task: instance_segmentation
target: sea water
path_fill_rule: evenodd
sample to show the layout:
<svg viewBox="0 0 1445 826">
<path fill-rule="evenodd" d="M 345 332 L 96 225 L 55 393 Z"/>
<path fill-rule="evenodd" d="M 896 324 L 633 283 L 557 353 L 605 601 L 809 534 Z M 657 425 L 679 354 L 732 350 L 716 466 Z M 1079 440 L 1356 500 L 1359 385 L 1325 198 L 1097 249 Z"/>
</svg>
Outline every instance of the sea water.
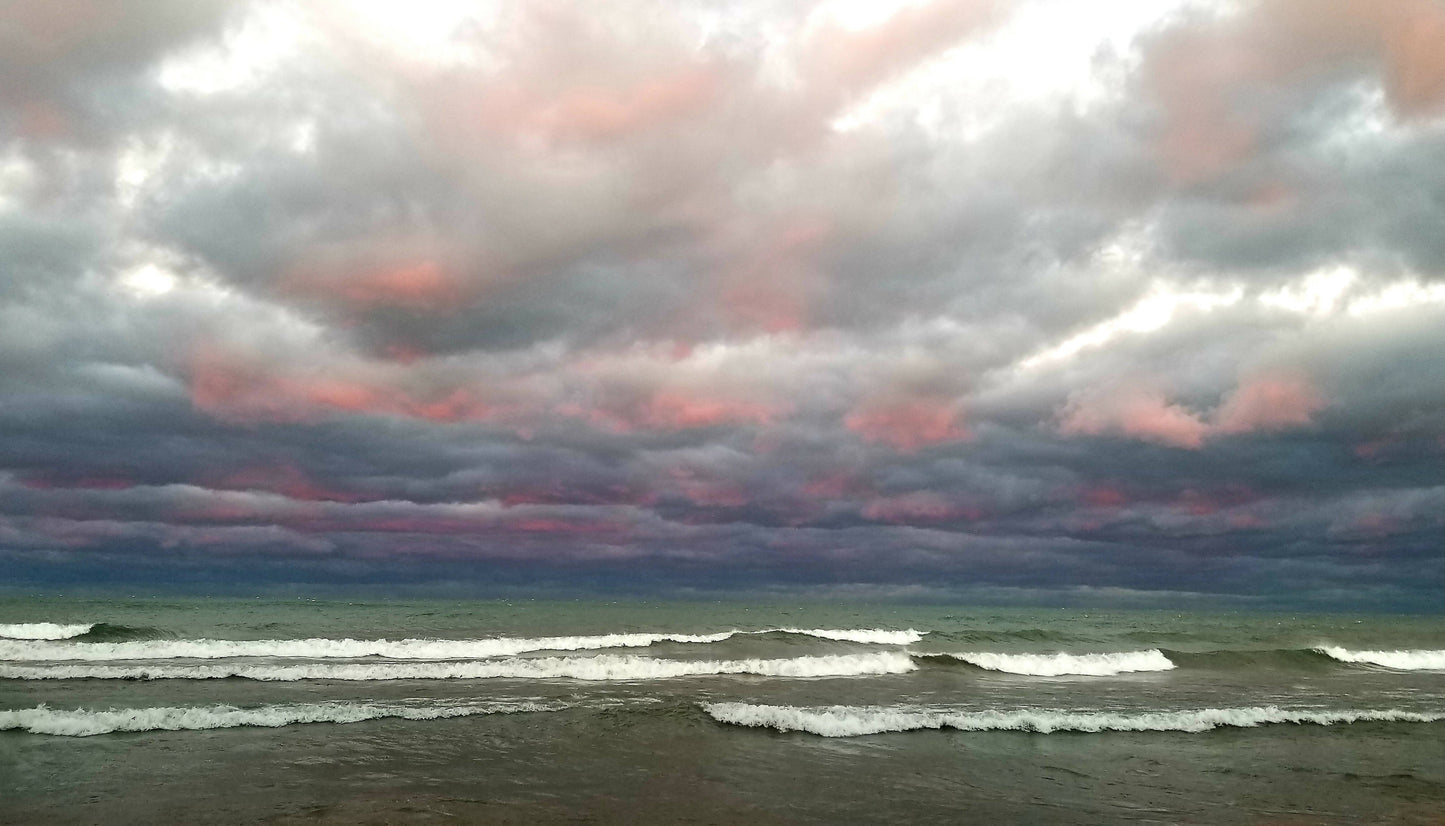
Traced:
<svg viewBox="0 0 1445 826">
<path fill-rule="evenodd" d="M 715 603 L 14 599 L 0 602 L 0 822 L 648 822 L 1433 823 L 1445 818 L 1445 625 L 1439 618 L 960 608 L 939 606 Z"/>
</svg>

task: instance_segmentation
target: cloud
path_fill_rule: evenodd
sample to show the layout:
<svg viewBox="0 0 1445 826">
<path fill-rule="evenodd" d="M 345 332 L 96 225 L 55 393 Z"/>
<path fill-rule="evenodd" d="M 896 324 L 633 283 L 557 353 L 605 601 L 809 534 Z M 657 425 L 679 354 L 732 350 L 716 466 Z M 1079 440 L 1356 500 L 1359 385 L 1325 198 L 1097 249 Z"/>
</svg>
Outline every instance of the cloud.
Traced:
<svg viewBox="0 0 1445 826">
<path fill-rule="evenodd" d="M 1073 395 L 1061 416 L 1060 431 L 1067 435 L 1097 435 L 1113 432 L 1176 447 L 1197 448 L 1202 446 L 1210 427 L 1194 414 L 1178 405 L 1168 403 L 1160 390 L 1144 387 L 1091 392 Z"/>
<path fill-rule="evenodd" d="M 1314 415 L 1325 406 L 1325 402 L 1307 379 L 1297 375 L 1277 375 L 1249 377 L 1230 392 L 1207 419 L 1176 403 L 1169 403 L 1160 388 L 1137 384 L 1075 392 L 1060 414 L 1059 429 L 1064 435 L 1097 435 L 1115 433 L 1171 446 L 1193 449 L 1202 447 L 1206 439 L 1214 436 L 1286 429 L 1310 425 Z"/>
<path fill-rule="evenodd" d="M 1282 429 L 1310 424 L 1313 415 L 1325 406 L 1325 402 L 1307 380 L 1300 376 L 1256 377 L 1240 385 L 1224 400 L 1215 414 L 1214 428 L 1220 433 L 1244 433 L 1260 430 Z"/>
<path fill-rule="evenodd" d="M 1236 14 L 1221 14 L 1215 22 L 1176 27 L 1151 44 L 1143 70 L 1165 115 L 1159 151 L 1173 178 L 1184 183 L 1205 181 L 1228 171 L 1254 155 L 1268 138 L 1267 130 L 1283 96 L 1347 79 L 1372 76 L 1380 84 L 1395 115 L 1406 120 L 1434 115 L 1445 100 L 1445 64 L 1436 57 L 1445 41 L 1445 11 L 1429 0 L 1382 4 L 1345 0 L 1268 0 L 1246 4 Z"/>
<path fill-rule="evenodd" d="M 887 444 L 904 451 L 916 451 L 925 446 L 942 442 L 957 441 L 969 438 L 969 434 L 962 424 L 962 415 L 956 404 L 945 401 L 924 399 L 908 399 L 899 401 L 866 402 L 845 417 L 845 425 L 868 441 Z"/>
<path fill-rule="evenodd" d="M 1439 460 L 1445 445 L 1440 226 L 1444 189 L 1438 4 L 1421 0 L 1170 4 L 1079 13 L 1053 0 L 699 5 L 635 0 L 593 10 L 556 3 L 444 4 L 422 12 L 336 3 L 56 4 L 17 8 L 0 101 L 0 297 L 0 554 L 34 582 L 142 576 L 180 581 L 543 582 L 595 589 L 791 592 L 833 586 L 862 593 L 1087 594 L 1190 593 L 1340 602 L 1342 593 L 1412 605 L 1440 583 Z"/>
</svg>

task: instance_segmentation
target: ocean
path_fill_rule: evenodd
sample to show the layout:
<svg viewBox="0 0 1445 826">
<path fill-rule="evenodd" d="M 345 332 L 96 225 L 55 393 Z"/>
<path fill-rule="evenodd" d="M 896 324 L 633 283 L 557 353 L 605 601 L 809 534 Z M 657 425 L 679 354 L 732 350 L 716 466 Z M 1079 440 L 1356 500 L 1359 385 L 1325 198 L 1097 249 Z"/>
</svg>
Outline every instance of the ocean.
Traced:
<svg viewBox="0 0 1445 826">
<path fill-rule="evenodd" d="M 941 606 L 563 601 L 436 602 L 191 599 L 33 599 L 0 599 L 0 823 L 1249 823 L 1445 823 L 1445 622 L 1433 617 L 967 608 Z"/>
</svg>

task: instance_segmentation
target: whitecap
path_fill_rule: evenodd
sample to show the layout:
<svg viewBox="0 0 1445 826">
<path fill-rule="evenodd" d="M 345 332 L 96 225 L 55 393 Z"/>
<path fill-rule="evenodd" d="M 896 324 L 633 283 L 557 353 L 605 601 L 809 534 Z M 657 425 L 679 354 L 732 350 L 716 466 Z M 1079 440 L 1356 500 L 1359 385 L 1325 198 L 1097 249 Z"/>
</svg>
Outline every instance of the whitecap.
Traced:
<svg viewBox="0 0 1445 826">
<path fill-rule="evenodd" d="M 0 678 L 30 680 L 59 679 L 203 679 L 242 678 L 265 681 L 336 680 L 349 681 L 513 678 L 518 679 L 563 678 L 594 681 L 627 681 L 730 674 L 799 678 L 865 676 L 903 673 L 917 668 L 909 656 L 898 651 L 868 654 L 813 656 L 779 659 L 711 660 L 680 660 L 617 655 L 517 658 L 495 660 L 411 663 L 205 664 L 0 666 Z"/>
<path fill-rule="evenodd" d="M 833 640 L 900 645 L 918 641 L 923 634 L 914 630 L 896 631 L 877 629 L 772 629 L 752 632 L 727 631 L 705 634 L 628 632 L 593 635 L 533 637 L 503 637 L 463 640 L 433 639 L 366 640 L 321 638 L 252 640 L 192 639 L 77 643 L 53 642 L 63 636 L 0 640 L 0 661 L 16 661 L 194 659 L 223 659 L 239 657 L 262 657 L 308 659 L 351 659 L 367 657 L 398 659 L 455 660 L 508 656 L 531 652 L 591 650 L 646 647 L 660 643 L 706 644 L 724 641 L 740 633 L 764 634 L 776 631 Z M 58 629 L 81 629 L 74 634 L 83 633 L 92 626 L 52 626 Z"/>
<path fill-rule="evenodd" d="M 1173 670 L 1176 665 L 1156 649 L 1139 651 L 1080 654 L 1057 653 L 1053 654 L 1010 654 L 987 652 L 952 653 L 947 656 L 990 670 L 1030 676 L 1057 676 L 1068 675 L 1109 676 L 1126 673 Z"/>
<path fill-rule="evenodd" d="M 62 624 L 47 622 L 33 623 L 0 624 L 0 637 L 18 640 L 62 640 L 82 635 L 92 630 L 93 624 Z"/>
<path fill-rule="evenodd" d="M 899 630 L 879 629 L 815 629 L 781 628 L 772 631 L 793 634 L 811 636 L 822 639 L 870 644 L 905 645 L 919 642 L 925 633 L 912 629 Z M 768 630 L 752 633 L 770 633 Z"/>
<path fill-rule="evenodd" d="M 1342 662 L 1371 664 L 1399 670 L 1445 670 L 1445 650 L 1416 649 L 1412 650 L 1351 650 L 1335 646 L 1322 646 L 1313 650 Z"/>
<path fill-rule="evenodd" d="M 944 729 L 967 731 L 1015 730 L 1039 733 L 1125 731 L 1202 732 L 1221 727 L 1251 727 L 1272 724 L 1300 724 L 1331 725 L 1369 721 L 1432 722 L 1445 719 L 1445 713 L 1425 713 L 1396 710 L 1351 710 L 1285 709 L 1273 706 L 1146 712 L 1114 712 L 1025 709 L 1005 711 L 965 711 L 904 707 L 802 707 L 729 703 L 704 704 L 704 711 L 720 722 L 742 726 L 769 728 L 787 732 L 806 732 L 827 737 L 847 737 L 892 732 Z"/>
<path fill-rule="evenodd" d="M 624 633 L 587 636 L 567 636 L 524 638 L 506 637 L 466 640 L 416 639 L 386 640 L 327 639 L 253 640 L 190 639 L 81 643 L 0 641 L 0 660 L 78 660 L 217 659 L 240 657 L 274 657 L 312 659 L 383 657 L 391 659 L 470 659 L 511 655 L 536 651 L 560 651 L 649 646 L 660 642 L 709 643 L 730 638 L 734 632 L 708 634 Z"/>
<path fill-rule="evenodd" d="M 0 730 L 20 730 L 38 734 L 69 736 L 88 736 L 117 732 L 196 730 L 239 727 L 278 727 L 301 723 L 348 723 L 387 718 L 426 720 L 490 714 L 551 711 L 563 709 L 566 705 L 529 702 L 496 702 L 477 704 L 419 706 L 410 705 L 335 702 L 331 703 L 277 705 L 245 708 L 222 705 L 205 707 L 152 707 L 97 710 L 61 710 L 42 705 L 34 708 L 0 712 Z"/>
</svg>

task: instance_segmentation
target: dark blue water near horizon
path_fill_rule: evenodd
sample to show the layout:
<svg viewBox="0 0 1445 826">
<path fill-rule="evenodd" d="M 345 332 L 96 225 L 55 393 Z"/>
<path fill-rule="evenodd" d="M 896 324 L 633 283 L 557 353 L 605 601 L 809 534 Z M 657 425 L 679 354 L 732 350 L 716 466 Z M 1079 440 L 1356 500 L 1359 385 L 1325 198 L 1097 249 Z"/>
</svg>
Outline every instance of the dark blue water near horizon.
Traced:
<svg viewBox="0 0 1445 826">
<path fill-rule="evenodd" d="M 1445 619 L 1429 616 L 1223 613 L 804 603 L 569 601 L 413 601 L 14 598 L 0 600 L 0 823 L 296 822 L 1097 823 L 1440 823 L 1445 817 Z"/>
</svg>

